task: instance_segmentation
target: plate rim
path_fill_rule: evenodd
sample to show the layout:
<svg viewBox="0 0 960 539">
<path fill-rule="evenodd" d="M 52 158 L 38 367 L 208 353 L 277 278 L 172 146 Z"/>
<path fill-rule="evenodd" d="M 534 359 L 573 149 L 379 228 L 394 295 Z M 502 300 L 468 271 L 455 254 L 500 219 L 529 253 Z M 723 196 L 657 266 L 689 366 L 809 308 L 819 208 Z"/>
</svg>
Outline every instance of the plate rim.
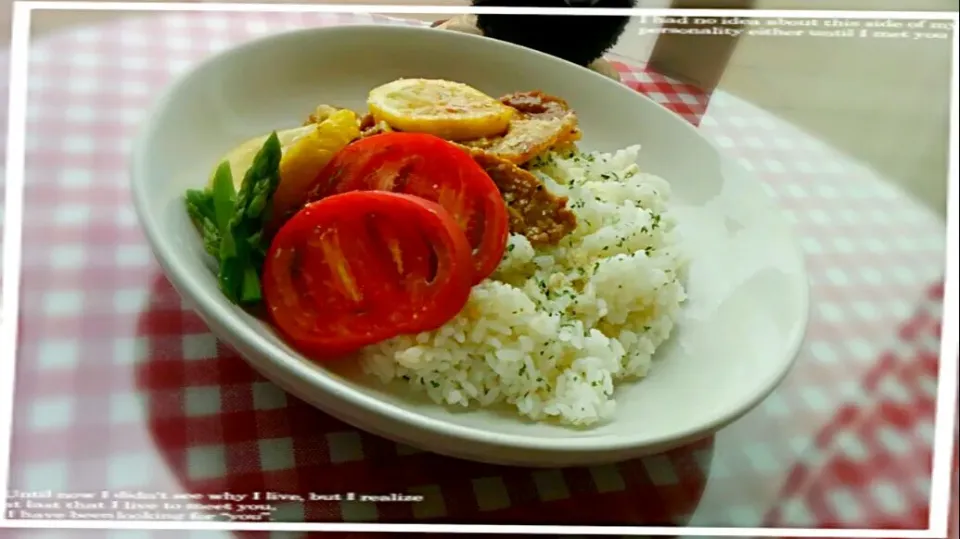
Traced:
<svg viewBox="0 0 960 539">
<path fill-rule="evenodd" d="M 258 336 L 236 310 L 219 304 L 199 281 L 179 265 L 173 243 L 163 239 L 162 227 L 149 208 L 144 182 L 137 179 L 150 176 L 145 166 L 149 152 L 148 143 L 163 111 L 187 82 L 212 65 L 283 40 L 308 38 L 308 34 L 329 34 L 360 31 L 402 34 L 419 34 L 439 31 L 428 27 L 362 23 L 305 28 L 273 33 L 248 40 L 208 56 L 174 79 L 154 102 L 149 115 L 135 136 L 129 169 L 131 192 L 137 217 L 164 275 L 181 295 L 187 296 L 204 318 L 213 319 L 226 336 L 218 336 L 235 347 L 254 351 L 256 357 L 243 356 L 247 362 L 272 366 L 271 371 L 313 388 L 364 412 L 401 425 L 408 425 L 441 436 L 475 443 L 551 453 L 614 452 L 668 444 L 672 441 L 699 437 L 728 425 L 748 413 L 777 389 L 796 364 L 809 325 L 810 305 L 809 274 L 798 238 L 790 223 L 779 217 L 798 261 L 797 279 L 801 281 L 798 321 L 784 343 L 781 366 L 763 388 L 698 426 L 656 437 L 640 438 L 610 434 L 586 437 L 542 437 L 492 431 L 456 423 L 404 409 L 353 388 L 347 387 L 323 369 L 311 370 L 309 362 L 285 351 Z M 444 34 L 448 39 L 540 57 L 544 63 L 579 69 L 583 75 L 597 77 L 659 107 L 664 107 L 636 90 L 581 66 L 521 46 L 471 35 L 451 32 Z M 780 207 L 763 188 L 762 182 L 733 159 L 729 163 L 759 191 L 759 195 L 774 208 Z M 715 150 L 723 160 L 729 159 L 718 146 L 676 112 L 665 109 L 694 134 Z M 318 407 L 313 400 L 290 392 Z"/>
</svg>

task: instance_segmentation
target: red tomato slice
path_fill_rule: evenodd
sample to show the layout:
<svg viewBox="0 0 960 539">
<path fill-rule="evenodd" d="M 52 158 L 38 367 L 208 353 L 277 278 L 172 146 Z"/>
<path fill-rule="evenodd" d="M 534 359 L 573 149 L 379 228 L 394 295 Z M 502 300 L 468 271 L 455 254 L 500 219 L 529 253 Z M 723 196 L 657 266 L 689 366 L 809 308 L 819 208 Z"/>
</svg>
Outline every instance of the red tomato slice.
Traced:
<svg viewBox="0 0 960 539">
<path fill-rule="evenodd" d="M 473 280 L 474 285 L 487 278 L 498 266 L 503 256 L 509 232 L 507 210 L 498 188 L 488 175 L 465 151 L 442 139 L 431 135 L 416 133 L 386 133 L 365 138 L 352 143 L 340 151 L 319 174 L 307 201 L 312 201 L 340 193 L 362 190 L 377 190 L 405 193 L 436 202 L 446 209 L 465 233 L 472 247 L 475 274 Z"/>
<path fill-rule="evenodd" d="M 377 191 L 356 191 L 332 196 L 307 205 L 290 219 L 276 234 L 268 251 L 263 278 L 264 299 L 270 316 L 277 328 L 296 348 L 319 359 L 337 357 L 404 333 L 415 333 L 436 329 L 457 315 L 466 303 L 470 293 L 473 275 L 471 249 L 466 237 L 449 213 L 436 203 L 409 195 Z"/>
</svg>

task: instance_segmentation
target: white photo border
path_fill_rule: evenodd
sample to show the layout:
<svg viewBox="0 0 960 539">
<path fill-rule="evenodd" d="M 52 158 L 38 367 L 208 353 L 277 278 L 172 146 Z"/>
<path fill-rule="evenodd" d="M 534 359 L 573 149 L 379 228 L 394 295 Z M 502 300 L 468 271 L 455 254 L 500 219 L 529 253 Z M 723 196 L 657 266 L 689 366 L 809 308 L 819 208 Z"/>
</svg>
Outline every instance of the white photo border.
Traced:
<svg viewBox="0 0 960 539">
<path fill-rule="evenodd" d="M 8 359 L 0 369 L 0 431 L 9 433 L 0 437 L 0 528 L 321 531 L 336 531 L 519 534 L 629 535 L 673 536 L 682 528 L 684 535 L 728 537 L 745 536 L 785 537 L 946 538 L 949 525 L 954 432 L 957 410 L 958 344 L 960 340 L 958 302 L 958 195 L 958 154 L 958 12 L 789 10 L 535 8 L 480 8 L 461 6 L 340 5 L 116 2 L 64 1 L 14 1 L 10 61 L 3 253 L 2 309 L 0 313 L 0 344 L 9 352 Z M 432 14 L 456 15 L 482 13 L 511 14 L 669 16 L 680 12 L 691 17 L 897 19 L 924 19 L 953 21 L 950 121 L 950 149 L 947 200 L 947 237 L 942 328 L 936 404 L 928 530 L 660 527 L 624 526 L 548 526 L 362 523 L 273 523 L 33 520 L 8 519 L 6 508 L 13 412 L 19 304 L 28 69 L 31 13 L 39 10 L 134 11 L 324 12 L 331 13 Z"/>
</svg>

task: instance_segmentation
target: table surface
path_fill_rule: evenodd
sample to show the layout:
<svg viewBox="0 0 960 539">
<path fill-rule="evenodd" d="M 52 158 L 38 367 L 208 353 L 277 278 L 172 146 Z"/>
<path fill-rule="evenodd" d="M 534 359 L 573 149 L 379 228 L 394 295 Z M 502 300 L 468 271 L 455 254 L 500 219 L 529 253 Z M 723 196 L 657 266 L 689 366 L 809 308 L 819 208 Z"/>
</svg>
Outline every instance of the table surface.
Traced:
<svg viewBox="0 0 960 539">
<path fill-rule="evenodd" d="M 808 334 L 795 368 L 775 392 L 747 416 L 709 439 L 660 455 L 609 466 L 559 470 L 504 468 L 437 456 L 362 433 L 285 394 L 220 345 L 165 280 L 139 228 L 129 196 L 126 158 L 132 137 L 158 91 L 176 75 L 205 56 L 251 37 L 296 27 L 370 21 L 367 16 L 261 13 L 170 13 L 70 31 L 36 42 L 31 49 L 20 312 L 10 490 L 29 492 L 150 492 L 172 498 L 178 493 L 412 493 L 424 496 L 419 503 L 270 502 L 274 521 L 328 521 L 816 527 L 917 529 L 927 527 L 945 243 L 943 222 L 864 167 L 812 137 L 745 102 L 720 92 L 709 95 L 651 72 L 626 58 L 613 58 L 626 83 L 678 113 L 755 172 L 797 229 L 811 276 L 812 310 Z M 20 517 L 52 510 L 29 510 L 21 499 Z M 75 532 L 77 537 L 103 537 L 102 532 Z M 22 531 L 22 537 L 42 537 L 42 531 Z"/>
</svg>

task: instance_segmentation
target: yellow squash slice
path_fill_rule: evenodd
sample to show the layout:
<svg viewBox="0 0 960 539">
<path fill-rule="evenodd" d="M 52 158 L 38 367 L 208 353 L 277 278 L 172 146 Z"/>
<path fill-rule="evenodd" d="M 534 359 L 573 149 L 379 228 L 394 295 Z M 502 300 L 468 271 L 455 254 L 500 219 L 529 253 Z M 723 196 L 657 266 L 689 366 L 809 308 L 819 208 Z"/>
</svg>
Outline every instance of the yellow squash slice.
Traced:
<svg viewBox="0 0 960 539">
<path fill-rule="evenodd" d="M 452 141 L 470 140 L 499 135 L 507 131 L 515 110 L 504 105 L 499 101 L 465 84 L 443 80 L 423 79 L 400 79 L 372 89 L 368 96 L 368 107 L 371 114 L 378 122 L 383 122 L 400 131 L 427 133 Z"/>
</svg>

